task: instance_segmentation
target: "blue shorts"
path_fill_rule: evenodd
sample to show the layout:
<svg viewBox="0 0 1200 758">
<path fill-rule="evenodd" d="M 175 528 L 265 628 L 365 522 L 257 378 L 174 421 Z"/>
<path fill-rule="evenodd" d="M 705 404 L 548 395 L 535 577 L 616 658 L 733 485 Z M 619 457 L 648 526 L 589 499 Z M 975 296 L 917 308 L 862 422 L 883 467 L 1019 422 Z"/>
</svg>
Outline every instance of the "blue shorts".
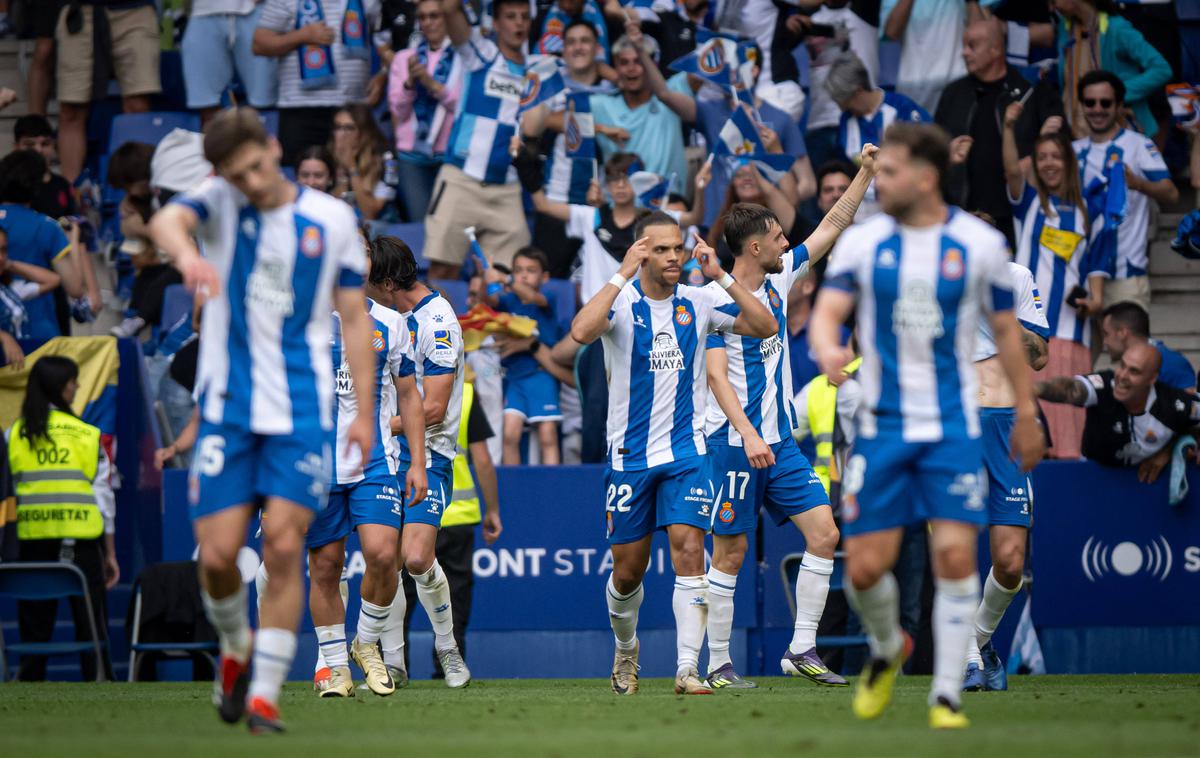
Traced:
<svg viewBox="0 0 1200 758">
<path fill-rule="evenodd" d="M 557 421 L 563 419 L 559 404 L 559 386 L 556 379 L 544 371 L 540 370 L 534 373 L 514 378 L 506 378 L 504 383 L 505 401 L 504 413 L 519 413 L 528 423 L 536 423 L 544 421 Z"/>
<path fill-rule="evenodd" d="M 245 15 L 223 14 L 189 17 L 181 47 L 182 65 L 188 108 L 195 109 L 219 106 L 223 91 L 233 82 L 235 68 L 246 92 L 248 104 L 257 108 L 273 108 L 276 102 L 278 61 L 274 58 L 255 56 L 252 51 L 252 40 L 263 5 L 259 3 L 251 13 Z"/>
<path fill-rule="evenodd" d="M 981 526 L 987 523 L 986 484 L 981 440 L 966 437 L 930 442 L 908 442 L 903 440 L 899 429 L 893 432 L 881 430 L 880 436 L 872 439 L 858 438 L 843 473 L 843 533 L 848 536 L 900 527 L 931 519 L 955 520 Z"/>
<path fill-rule="evenodd" d="M 451 501 L 453 490 L 453 481 L 452 460 L 436 453 L 430 453 L 430 464 L 426 469 L 428 484 L 428 493 L 425 499 L 415 505 L 405 503 L 403 520 L 404 524 L 415 523 L 426 524 L 439 528 L 446 508 Z M 405 496 L 404 483 L 410 461 L 401 458 L 397 478 L 402 500 Z"/>
<path fill-rule="evenodd" d="M 605 492 L 607 533 L 610 544 L 621 544 L 638 541 L 657 529 L 677 524 L 691 525 L 706 531 L 710 526 L 713 498 L 713 488 L 705 458 L 694 457 L 638 471 L 617 471 L 607 468 L 605 475 Z"/>
<path fill-rule="evenodd" d="M 763 469 L 751 468 L 743 447 L 709 443 L 710 475 L 717 492 L 710 530 L 716 535 L 734 535 L 752 532 L 756 525 L 758 507 L 762 505 L 775 523 L 782 524 L 795 515 L 822 505 L 829 505 L 829 498 L 820 480 L 793 440 L 789 438 L 771 446 L 776 461 L 773 466 Z"/>
<path fill-rule="evenodd" d="M 289 500 L 316 512 L 325 504 L 332 471 L 331 451 L 334 434 L 316 427 L 283 435 L 261 435 L 227 424 L 219 425 L 201 421 L 189 476 L 189 498 L 192 519 L 204 517 L 233 506 L 253 503 L 259 498 L 276 497 Z"/>
<path fill-rule="evenodd" d="M 331 488 L 326 506 L 317 513 L 306 535 L 306 548 L 313 549 L 343 539 L 354 529 L 363 524 L 378 524 L 391 527 L 399 531 L 402 527 L 403 521 L 401 497 L 395 479 L 385 470 L 383 476 L 375 475 L 355 483 L 335 485 Z"/>
<path fill-rule="evenodd" d="M 980 415 L 985 466 L 988 476 L 988 524 L 993 525 L 1007 525 L 1032 528 L 1032 491 L 1031 480 L 1010 457 L 1009 441 L 1015 417 L 1015 410 L 1008 408 L 981 408 Z"/>
</svg>

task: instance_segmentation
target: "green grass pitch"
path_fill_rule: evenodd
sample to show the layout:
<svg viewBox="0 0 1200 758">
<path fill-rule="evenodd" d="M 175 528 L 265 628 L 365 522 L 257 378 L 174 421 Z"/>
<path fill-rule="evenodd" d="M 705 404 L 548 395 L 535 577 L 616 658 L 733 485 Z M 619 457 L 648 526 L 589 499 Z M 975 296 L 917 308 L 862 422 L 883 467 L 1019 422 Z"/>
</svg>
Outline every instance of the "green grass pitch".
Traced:
<svg viewBox="0 0 1200 758">
<path fill-rule="evenodd" d="M 451 691 L 436 682 L 418 682 L 386 699 L 361 691 L 350 700 L 320 700 L 302 683 L 289 684 L 281 702 L 288 733 L 251 737 L 243 725 L 232 727 L 220 723 L 209 701 L 212 686 L 199 683 L 109 684 L 0 684 L 0 741 L 5 755 L 141 758 L 145 756 L 337 756 L 602 756 L 606 758 L 690 756 L 1002 756 L 1009 758 L 1085 756 L 1200 756 L 1200 676 L 1047 676 L 1015 678 L 1008 693 L 969 693 L 964 698 L 973 726 L 964 732 L 932 732 L 927 725 L 927 677 L 901 677 L 892 707 L 877 722 L 857 722 L 850 713 L 850 690 L 821 689 L 803 681 L 764 677 L 758 690 L 686 698 L 674 696 L 669 680 L 643 680 L 639 695 L 622 699 L 610 693 L 606 680 L 481 680 L 464 691 Z"/>
</svg>

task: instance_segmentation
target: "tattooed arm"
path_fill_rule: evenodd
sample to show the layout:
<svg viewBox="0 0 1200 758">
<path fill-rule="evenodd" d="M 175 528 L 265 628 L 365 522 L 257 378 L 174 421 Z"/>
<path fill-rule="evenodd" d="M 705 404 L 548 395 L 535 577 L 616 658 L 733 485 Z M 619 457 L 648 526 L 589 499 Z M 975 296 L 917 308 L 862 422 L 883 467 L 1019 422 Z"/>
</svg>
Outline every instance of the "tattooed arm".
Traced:
<svg viewBox="0 0 1200 758">
<path fill-rule="evenodd" d="M 841 233 L 852 224 L 859 206 L 875 176 L 875 159 L 879 148 L 871 144 L 866 144 L 861 153 L 861 166 L 848 189 L 826 215 L 804 243 L 808 251 L 810 265 L 814 265 L 831 250 Z M 789 228 L 784 226 L 785 232 Z"/>
<path fill-rule="evenodd" d="M 1057 377 L 1052 379 L 1036 383 L 1035 388 L 1035 394 L 1041 399 L 1055 403 L 1071 404 L 1083 408 L 1088 399 L 1088 391 L 1081 381 L 1075 377 Z"/>
<path fill-rule="evenodd" d="M 1047 341 L 1037 334 L 1026 329 L 1022 329 L 1020 334 L 1027 364 L 1036 371 L 1043 369 L 1048 361 L 1048 348 Z"/>
</svg>

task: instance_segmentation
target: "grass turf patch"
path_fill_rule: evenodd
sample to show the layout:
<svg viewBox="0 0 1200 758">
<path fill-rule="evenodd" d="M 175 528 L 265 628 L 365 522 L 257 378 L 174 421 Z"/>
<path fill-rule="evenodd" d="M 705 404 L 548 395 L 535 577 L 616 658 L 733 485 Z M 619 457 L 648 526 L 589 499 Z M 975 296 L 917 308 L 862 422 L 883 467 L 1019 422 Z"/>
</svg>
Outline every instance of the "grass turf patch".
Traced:
<svg viewBox="0 0 1200 758">
<path fill-rule="evenodd" d="M 934 732 L 927 727 L 927 677 L 901 677 L 891 708 L 876 722 L 858 722 L 850 712 L 851 689 L 819 688 L 805 681 L 773 677 L 758 679 L 760 689 L 689 697 L 674 696 L 670 680 L 643 680 L 638 696 L 621 698 L 610 693 L 607 680 L 482 680 L 461 691 L 450 691 L 439 682 L 416 682 L 386 699 L 361 690 L 353 700 L 319 700 L 305 683 L 288 684 L 280 704 L 288 733 L 251 738 L 243 725 L 231 727 L 219 722 L 210 701 L 211 685 L 200 683 L 88 684 L 7 684 L 0 686 L 0 739 L 7 754 L 49 756 L 220 756 L 468 755 L 654 757 L 701 752 L 706 755 L 939 756 L 1200 756 L 1200 676 L 1014 676 L 1008 693 L 965 693 L 964 702 L 973 727 L 958 733 Z"/>
</svg>

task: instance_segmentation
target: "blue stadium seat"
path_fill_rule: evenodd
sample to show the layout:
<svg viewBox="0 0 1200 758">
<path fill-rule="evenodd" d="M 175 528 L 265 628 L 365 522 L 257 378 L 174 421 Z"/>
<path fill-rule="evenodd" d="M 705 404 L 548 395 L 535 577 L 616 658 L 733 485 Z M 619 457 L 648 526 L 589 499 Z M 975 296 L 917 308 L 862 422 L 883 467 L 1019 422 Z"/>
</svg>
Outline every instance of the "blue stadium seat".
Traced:
<svg viewBox="0 0 1200 758">
<path fill-rule="evenodd" d="M 163 579 L 168 579 L 172 582 L 196 582 L 196 561 L 185 561 L 153 564 L 146 567 L 135 581 L 132 590 L 133 609 L 129 626 L 130 642 L 130 656 L 128 674 L 128 682 L 137 681 L 140 655 L 156 653 L 168 658 L 189 657 L 194 654 L 204 657 L 215 667 L 214 657 L 219 651 L 219 644 L 215 639 L 207 640 L 186 639 L 170 641 L 142 642 L 142 618 L 144 595 L 148 594 L 143 585 L 143 579 L 154 588 L 163 586 Z M 161 598 L 150 597 L 151 606 L 161 608 L 165 605 Z"/>
<path fill-rule="evenodd" d="M 879 44 L 879 80 L 876 84 L 882 89 L 894 91 L 897 84 L 900 65 L 901 49 L 901 43 L 896 41 L 884 39 Z"/>
<path fill-rule="evenodd" d="M 564 335 L 569 331 L 571 323 L 578 309 L 576 301 L 576 292 L 574 283 L 568 280 L 551 278 L 543 287 L 543 291 L 548 294 L 552 294 L 555 300 L 556 308 L 556 317 Z"/>
<path fill-rule="evenodd" d="M 132 141 L 156 145 L 167 134 L 175 128 L 181 128 L 193 131 L 201 131 L 200 119 L 197 114 L 182 112 L 149 112 L 145 113 L 124 113 L 113 117 L 107 152 L 111 153 L 123 144 Z"/>
<path fill-rule="evenodd" d="M 261 110 L 259 113 L 260 119 L 270 135 L 274 136 L 278 136 L 279 124 L 279 114 L 277 110 Z"/>
<path fill-rule="evenodd" d="M 296 174 L 295 169 L 291 166 L 281 165 L 280 170 L 288 180 L 293 182 L 296 181 Z"/>
<path fill-rule="evenodd" d="M 191 313 L 193 306 L 193 299 L 191 295 L 183 284 L 174 284 L 167 287 L 164 291 L 160 325 L 165 327 L 169 327 L 177 323 L 186 315 Z"/>
<path fill-rule="evenodd" d="M 429 284 L 431 288 L 440 289 L 452 306 L 456 314 L 461 314 L 467 312 L 468 283 L 456 280 L 442 280 L 430 280 Z"/>
<path fill-rule="evenodd" d="M 419 272 L 426 272 L 429 267 L 423 253 L 425 238 L 425 228 L 423 222 L 409 223 L 391 223 L 379 221 L 372 221 L 367 223 L 372 239 L 380 235 L 384 235 L 397 237 L 405 242 L 413 252 Z"/>
<path fill-rule="evenodd" d="M 0 634 L 0 682 L 9 679 L 6 654 L 58 656 L 91 651 L 96 655 L 96 681 L 104 681 L 103 651 L 109 643 L 100 639 L 95 623 L 91 598 L 87 590 L 87 581 L 81 570 L 74 564 L 61 562 L 0 563 L 0 595 L 7 595 L 19 600 L 54 600 L 75 597 L 83 597 L 88 625 L 89 639 L 81 641 L 22 642 L 6 646 Z"/>
</svg>

